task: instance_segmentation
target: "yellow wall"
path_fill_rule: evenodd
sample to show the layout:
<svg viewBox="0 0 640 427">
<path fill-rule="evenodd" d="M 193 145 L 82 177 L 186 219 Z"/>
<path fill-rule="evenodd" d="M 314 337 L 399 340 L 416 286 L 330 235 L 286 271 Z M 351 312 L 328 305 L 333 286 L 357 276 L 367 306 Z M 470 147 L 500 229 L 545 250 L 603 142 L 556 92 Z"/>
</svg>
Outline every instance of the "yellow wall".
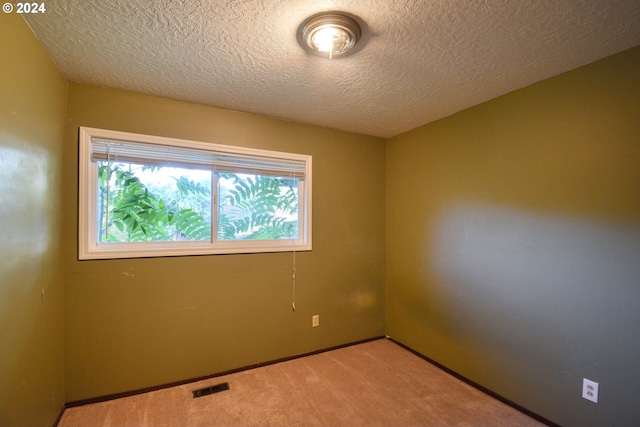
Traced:
<svg viewBox="0 0 640 427">
<path fill-rule="evenodd" d="M 381 139 L 148 96 L 71 83 L 69 90 L 68 124 L 65 145 L 64 202 L 65 236 L 74 236 L 65 240 L 65 346 L 67 402 L 183 380 L 373 337 L 384 335 L 384 218 L 385 142 Z M 292 313 L 292 253 L 282 253 L 87 261 L 77 262 L 76 217 L 78 125 L 313 155 L 313 251 L 297 253 L 297 311 Z M 311 316 L 320 314 L 320 327 L 311 329 Z"/>
<path fill-rule="evenodd" d="M 478 383 L 558 423 L 569 426 L 640 425 L 640 389 L 637 383 L 640 373 L 640 213 L 640 48 L 636 48 L 519 90 L 391 139 L 387 147 L 387 207 L 386 214 L 387 334 Z M 583 376 L 600 383 L 602 397 L 597 405 L 580 398 Z"/>
<path fill-rule="evenodd" d="M 0 234 L 0 343 L 0 426 L 49 426 L 53 424 L 64 403 L 62 269 L 60 227 L 61 163 L 67 88 L 67 84 L 21 17 L 16 14 L 2 14 L 0 21 Z"/>
</svg>

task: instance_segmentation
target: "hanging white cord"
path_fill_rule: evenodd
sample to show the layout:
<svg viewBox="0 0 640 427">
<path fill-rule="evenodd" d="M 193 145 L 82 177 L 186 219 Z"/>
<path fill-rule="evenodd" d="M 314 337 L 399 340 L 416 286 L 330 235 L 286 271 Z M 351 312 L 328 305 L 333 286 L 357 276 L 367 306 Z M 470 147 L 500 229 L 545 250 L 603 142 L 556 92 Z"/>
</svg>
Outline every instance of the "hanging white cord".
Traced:
<svg viewBox="0 0 640 427">
<path fill-rule="evenodd" d="M 292 309 L 294 313 L 296 309 L 295 303 L 296 299 L 296 251 L 294 246 L 292 253 Z M 295 183 L 296 174 L 295 169 L 295 164 L 293 167 L 293 178 Z M 295 246 L 295 240 L 292 242 Z M 299 210 L 298 213 L 299 216 Z M 297 231 L 300 232 L 300 230 Z M 299 198 L 299 193 L 298 196 Z"/>
<path fill-rule="evenodd" d="M 295 313 L 296 308 L 295 304 L 296 296 L 296 252 L 294 248 L 293 253 L 293 260 L 292 281 L 292 309 Z"/>
</svg>

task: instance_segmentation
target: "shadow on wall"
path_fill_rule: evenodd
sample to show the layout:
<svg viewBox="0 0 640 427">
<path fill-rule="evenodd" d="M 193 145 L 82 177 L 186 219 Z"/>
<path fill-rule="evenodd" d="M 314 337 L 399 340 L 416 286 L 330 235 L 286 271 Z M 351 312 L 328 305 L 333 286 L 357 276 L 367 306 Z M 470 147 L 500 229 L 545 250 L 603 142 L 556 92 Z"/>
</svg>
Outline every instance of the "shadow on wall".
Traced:
<svg viewBox="0 0 640 427">
<path fill-rule="evenodd" d="M 512 209 L 483 205 L 459 205 L 442 216 L 431 247 L 430 268 L 434 277 L 433 283 L 447 320 L 443 324 L 447 334 L 465 342 L 489 358 L 500 360 L 504 375 L 523 378 L 522 367 L 533 371 L 523 376 L 534 382 L 537 368 L 556 383 L 553 387 L 577 388 L 583 375 L 601 383 L 601 390 L 616 388 L 621 398 L 607 397 L 619 405 L 632 404 L 633 398 L 622 394 L 623 390 L 639 392 L 632 379 L 638 372 L 637 362 L 640 358 L 640 341 L 637 337 L 640 317 L 640 228 L 567 217 L 538 215 Z"/>
</svg>

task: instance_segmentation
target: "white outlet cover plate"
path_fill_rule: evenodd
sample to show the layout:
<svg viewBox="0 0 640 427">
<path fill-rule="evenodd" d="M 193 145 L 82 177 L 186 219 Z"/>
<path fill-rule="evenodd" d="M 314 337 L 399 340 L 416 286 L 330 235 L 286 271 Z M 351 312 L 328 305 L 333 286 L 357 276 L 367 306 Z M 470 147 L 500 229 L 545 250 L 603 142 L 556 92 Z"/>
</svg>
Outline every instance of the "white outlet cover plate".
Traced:
<svg viewBox="0 0 640 427">
<path fill-rule="evenodd" d="M 583 377 L 583 381 L 582 396 L 583 398 L 598 404 L 598 399 L 599 383 L 590 380 Z"/>
</svg>

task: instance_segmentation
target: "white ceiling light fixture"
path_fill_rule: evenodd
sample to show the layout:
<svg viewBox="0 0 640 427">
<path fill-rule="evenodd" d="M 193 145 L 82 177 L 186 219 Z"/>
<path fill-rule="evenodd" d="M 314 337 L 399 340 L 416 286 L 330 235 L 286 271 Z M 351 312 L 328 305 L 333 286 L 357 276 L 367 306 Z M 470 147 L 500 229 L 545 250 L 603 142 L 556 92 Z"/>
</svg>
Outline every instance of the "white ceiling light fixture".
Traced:
<svg viewBox="0 0 640 427">
<path fill-rule="evenodd" d="M 354 48 L 361 36 L 362 31 L 360 25 L 352 18 L 340 12 L 325 12 L 313 16 L 306 20 L 299 28 L 299 42 L 304 49 L 319 56 L 327 57 L 331 59 L 342 56 Z"/>
</svg>

